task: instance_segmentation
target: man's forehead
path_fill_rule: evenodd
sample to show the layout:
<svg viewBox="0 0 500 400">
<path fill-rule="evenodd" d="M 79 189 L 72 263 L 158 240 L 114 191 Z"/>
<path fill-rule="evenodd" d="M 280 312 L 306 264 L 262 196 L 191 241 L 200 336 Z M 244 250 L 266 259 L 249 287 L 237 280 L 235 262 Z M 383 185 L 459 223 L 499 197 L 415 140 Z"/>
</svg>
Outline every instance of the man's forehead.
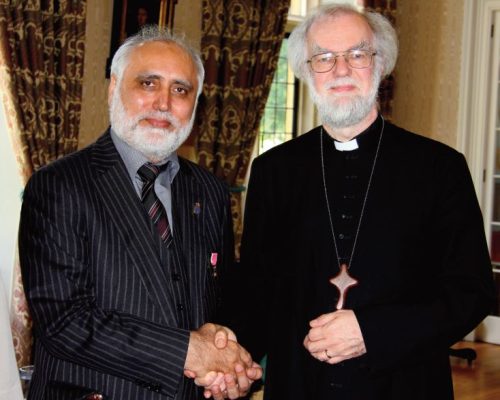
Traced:
<svg viewBox="0 0 500 400">
<path fill-rule="evenodd" d="M 172 42 L 147 42 L 138 46 L 132 50 L 126 70 L 126 72 L 132 73 L 136 76 L 148 76 L 165 77 L 166 74 L 174 74 L 180 79 L 185 79 L 187 80 L 196 79 L 196 68 L 193 60 L 183 48 Z"/>
<path fill-rule="evenodd" d="M 183 58 L 190 59 L 190 57 L 185 49 L 180 46 L 174 42 L 168 41 L 161 41 L 150 41 L 141 43 L 132 49 L 130 53 L 131 57 L 141 57 L 145 52 L 151 55 L 162 56 L 167 56 L 173 53 L 179 54 L 177 55 Z"/>
<path fill-rule="evenodd" d="M 359 14 L 339 12 L 335 14 L 322 17 L 313 23 L 310 28 L 307 35 L 307 40 L 309 51 L 317 52 L 318 51 L 330 51 L 334 50 L 341 51 L 365 48 L 372 43 L 373 33 L 365 18 Z M 341 45 L 341 48 L 335 49 L 331 48 L 332 44 Z"/>
</svg>

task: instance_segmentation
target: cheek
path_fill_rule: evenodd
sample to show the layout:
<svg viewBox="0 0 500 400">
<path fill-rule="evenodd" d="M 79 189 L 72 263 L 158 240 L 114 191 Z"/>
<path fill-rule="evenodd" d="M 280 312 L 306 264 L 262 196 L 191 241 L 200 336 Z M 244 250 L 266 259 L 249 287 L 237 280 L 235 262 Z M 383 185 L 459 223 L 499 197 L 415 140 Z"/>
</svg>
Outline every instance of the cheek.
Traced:
<svg viewBox="0 0 500 400">
<path fill-rule="evenodd" d="M 326 77 L 324 76 L 325 74 L 319 75 L 321 74 L 316 74 L 312 79 L 312 81 L 313 85 L 317 92 L 321 92 L 323 89 L 324 85 L 326 81 Z"/>
<path fill-rule="evenodd" d="M 185 122 L 189 121 L 194 111 L 194 103 L 190 101 L 188 102 L 184 102 L 178 103 L 176 107 L 172 111 L 173 114 L 180 120 L 184 122 Z"/>
<path fill-rule="evenodd" d="M 145 98 L 144 98 L 140 96 L 128 96 L 127 98 L 123 98 L 123 104 L 125 108 L 126 111 L 130 114 L 134 115 L 146 110 L 148 106 L 148 103 Z"/>
<path fill-rule="evenodd" d="M 371 72 L 367 71 L 365 72 L 367 73 L 361 73 L 360 76 L 360 82 L 362 82 L 363 87 L 367 92 L 371 89 L 373 81 L 373 77 Z"/>
</svg>

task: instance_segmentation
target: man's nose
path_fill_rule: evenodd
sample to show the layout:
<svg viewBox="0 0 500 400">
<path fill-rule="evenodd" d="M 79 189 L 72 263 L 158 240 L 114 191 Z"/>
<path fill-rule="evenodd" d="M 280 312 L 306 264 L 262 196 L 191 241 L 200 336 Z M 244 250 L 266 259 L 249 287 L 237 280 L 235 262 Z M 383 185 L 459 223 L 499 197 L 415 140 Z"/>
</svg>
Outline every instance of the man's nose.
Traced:
<svg viewBox="0 0 500 400">
<path fill-rule="evenodd" d="M 165 91 L 160 91 L 157 95 L 153 103 L 153 107 L 155 110 L 162 111 L 169 111 L 170 109 L 170 95 L 168 91 L 164 90 Z"/>
<path fill-rule="evenodd" d="M 333 72 L 338 76 L 346 76 L 350 75 L 351 71 L 351 68 L 346 59 L 344 56 L 338 56 L 336 59 L 336 63 L 333 69 Z"/>
</svg>

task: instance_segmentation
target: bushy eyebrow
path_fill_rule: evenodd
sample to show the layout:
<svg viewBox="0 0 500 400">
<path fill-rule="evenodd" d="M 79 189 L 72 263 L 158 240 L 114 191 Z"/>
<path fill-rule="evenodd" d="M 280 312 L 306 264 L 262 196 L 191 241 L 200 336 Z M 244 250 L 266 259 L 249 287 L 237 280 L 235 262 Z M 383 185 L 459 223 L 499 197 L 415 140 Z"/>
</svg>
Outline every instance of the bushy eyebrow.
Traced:
<svg viewBox="0 0 500 400">
<path fill-rule="evenodd" d="M 345 51 L 358 50 L 362 50 L 367 49 L 371 47 L 370 43 L 364 40 L 357 44 L 345 50 Z M 337 53 L 329 49 L 327 49 L 317 45 L 318 44 L 313 44 L 312 49 L 312 54 L 315 55 L 325 53 Z"/>
<path fill-rule="evenodd" d="M 174 84 L 178 84 L 184 86 L 189 90 L 192 90 L 193 88 L 193 87 L 192 83 L 186 80 L 181 79 L 177 79 L 173 81 Z"/>
<path fill-rule="evenodd" d="M 136 79 L 139 81 L 146 80 L 160 80 L 164 79 L 161 75 L 150 73 L 146 73 L 144 74 L 139 74 Z M 188 90 L 192 90 L 194 88 L 193 87 L 192 83 L 187 80 L 183 79 L 174 79 L 172 83 L 175 84 L 185 86 Z"/>
<path fill-rule="evenodd" d="M 348 50 L 363 50 L 371 48 L 371 44 L 368 42 L 364 40 L 358 44 L 350 49 Z"/>
<path fill-rule="evenodd" d="M 161 80 L 161 76 L 156 74 L 139 74 L 136 79 L 139 80 Z"/>
</svg>

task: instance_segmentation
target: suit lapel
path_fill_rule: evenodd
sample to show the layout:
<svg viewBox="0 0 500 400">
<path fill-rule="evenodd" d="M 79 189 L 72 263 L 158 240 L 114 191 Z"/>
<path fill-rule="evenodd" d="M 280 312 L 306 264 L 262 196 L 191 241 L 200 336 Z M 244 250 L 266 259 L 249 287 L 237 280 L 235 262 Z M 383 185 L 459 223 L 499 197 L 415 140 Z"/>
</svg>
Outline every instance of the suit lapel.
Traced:
<svg viewBox="0 0 500 400">
<path fill-rule="evenodd" d="M 172 307 L 174 303 L 171 298 L 171 294 L 168 289 L 167 279 L 164 268 L 161 264 L 158 252 L 152 234 L 151 225 L 145 216 L 143 207 L 134 189 L 124 164 L 111 139 L 109 131 L 96 142 L 92 160 L 93 165 L 97 172 L 94 184 L 96 192 L 102 201 L 103 207 L 108 213 L 110 223 L 116 227 L 116 233 L 122 240 L 123 251 L 127 251 L 132 259 L 135 267 L 143 283 L 148 290 L 150 298 L 158 307 L 168 324 L 177 325 L 176 312 Z"/>
<path fill-rule="evenodd" d="M 173 183 L 172 188 L 173 207 L 176 217 L 174 224 L 174 236 L 178 231 L 182 235 L 181 248 L 184 257 L 188 278 L 188 283 L 192 316 L 192 321 L 198 328 L 204 321 L 204 301 L 208 254 L 206 239 L 204 233 L 206 221 L 205 210 L 206 197 L 203 188 L 195 178 L 184 160 L 179 159 L 181 167 Z"/>
</svg>

